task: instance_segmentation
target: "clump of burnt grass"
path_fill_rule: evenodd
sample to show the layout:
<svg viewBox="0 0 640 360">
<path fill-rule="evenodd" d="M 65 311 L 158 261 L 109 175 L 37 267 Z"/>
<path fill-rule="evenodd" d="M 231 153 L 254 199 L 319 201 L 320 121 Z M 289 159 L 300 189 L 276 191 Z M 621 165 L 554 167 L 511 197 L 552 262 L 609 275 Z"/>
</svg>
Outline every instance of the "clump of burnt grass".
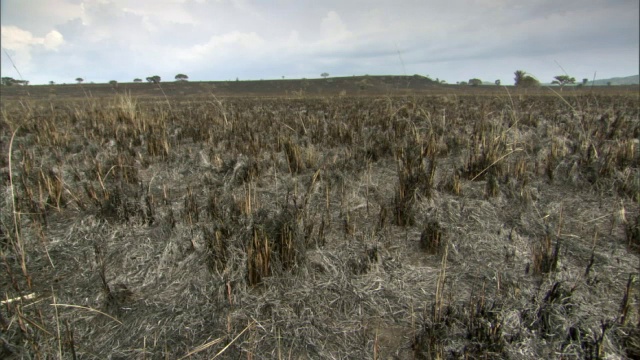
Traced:
<svg viewBox="0 0 640 360">
<path fill-rule="evenodd" d="M 229 238 L 231 234 L 231 230 L 222 223 L 217 223 L 210 229 L 206 227 L 203 229 L 203 233 L 209 253 L 207 257 L 208 265 L 211 272 L 221 274 L 226 270 L 229 257 Z"/>
<path fill-rule="evenodd" d="M 184 203 L 182 216 L 184 221 L 187 225 L 191 226 L 199 222 L 199 217 L 200 209 L 196 197 L 191 187 L 187 187 L 187 191 L 186 195 L 184 199 Z"/>
<path fill-rule="evenodd" d="M 467 161 L 462 171 L 468 179 L 475 180 L 479 180 L 484 179 L 488 174 L 498 178 L 503 175 L 504 170 L 504 166 L 501 161 L 507 154 L 509 149 L 505 134 L 500 126 L 489 123 L 486 119 L 482 118 L 474 123 L 473 135 Z"/>
<path fill-rule="evenodd" d="M 415 221 L 412 212 L 412 208 L 417 196 L 430 198 L 434 190 L 434 182 L 437 166 L 437 141 L 434 135 L 425 141 L 421 139 L 418 133 L 414 132 L 406 135 L 395 135 L 404 138 L 408 138 L 406 143 L 397 145 L 395 155 L 398 179 L 398 186 L 395 193 L 393 207 L 395 224 L 399 226 L 409 226 L 413 225 Z M 400 126 L 395 131 L 411 131 L 411 129 Z"/>
<path fill-rule="evenodd" d="M 430 254 L 439 254 L 443 250 L 446 243 L 446 232 L 441 226 L 438 221 L 434 220 L 427 222 L 420 236 L 420 247 L 426 252 Z"/>
<path fill-rule="evenodd" d="M 99 206 L 98 217 L 102 219 L 125 223 L 132 221 L 135 219 L 144 219 L 144 214 L 142 208 L 137 200 L 140 197 L 136 187 L 134 187 L 120 183 L 107 190 L 107 196 L 103 198 Z"/>
<path fill-rule="evenodd" d="M 469 300 L 465 302 L 458 300 L 454 303 L 444 304 L 444 298 L 438 298 L 438 292 L 436 292 L 436 300 L 432 305 L 414 336 L 412 342 L 413 356 L 418 359 L 467 358 L 471 359 L 500 358 L 507 356 L 507 347 L 511 344 L 520 341 L 519 337 L 514 334 L 508 335 L 503 332 L 505 328 L 503 306 L 500 300 L 488 298 L 484 286 L 480 294 L 472 294 Z M 444 286 L 443 266 L 441 273 L 442 286 Z M 446 262 L 442 261 L 445 267 Z M 447 256 L 446 252 L 443 256 Z"/>
<path fill-rule="evenodd" d="M 552 236 L 546 233 L 542 240 L 537 244 L 533 245 L 532 255 L 533 273 L 536 274 L 545 274 L 556 271 L 558 266 L 558 261 L 560 253 L 560 238 L 556 239 L 555 246 L 552 246 Z"/>
<path fill-rule="evenodd" d="M 631 164 L 637 164 L 640 159 L 637 136 L 640 132 L 640 126 L 637 121 L 639 114 L 637 107 L 627 103 L 629 99 L 622 97 L 615 100 L 618 104 L 616 110 L 609 105 L 603 105 L 614 100 L 610 99 L 597 99 L 605 102 L 593 104 L 591 99 L 577 99 L 587 103 L 586 106 L 579 103 L 576 107 L 580 107 L 582 111 L 570 113 L 570 120 L 564 120 L 562 129 L 568 148 L 564 156 L 557 156 L 553 154 L 552 159 L 559 164 L 567 160 L 574 164 L 574 173 L 578 174 L 581 180 L 592 186 L 599 191 L 606 191 L 617 190 L 621 195 L 636 199 L 638 194 L 638 187 L 634 185 L 638 177 L 638 168 Z"/>
<path fill-rule="evenodd" d="M 283 147 L 285 152 L 289 170 L 292 174 L 296 174 L 304 170 L 304 163 L 302 157 L 300 146 L 292 141 L 291 139 L 286 139 L 283 143 Z"/>
<path fill-rule="evenodd" d="M 444 190 L 454 195 L 458 196 L 462 194 L 462 188 L 460 171 L 454 170 L 443 182 L 440 187 Z"/>
<path fill-rule="evenodd" d="M 305 257 L 306 246 L 302 230 L 300 226 L 300 212 L 296 206 L 284 205 L 271 215 L 268 211 L 260 211 L 254 216 L 249 232 L 243 236 L 248 239 L 246 247 L 247 251 L 247 276 L 249 285 L 255 285 L 260 283 L 264 277 L 274 274 L 293 270 L 301 265 Z"/>
</svg>

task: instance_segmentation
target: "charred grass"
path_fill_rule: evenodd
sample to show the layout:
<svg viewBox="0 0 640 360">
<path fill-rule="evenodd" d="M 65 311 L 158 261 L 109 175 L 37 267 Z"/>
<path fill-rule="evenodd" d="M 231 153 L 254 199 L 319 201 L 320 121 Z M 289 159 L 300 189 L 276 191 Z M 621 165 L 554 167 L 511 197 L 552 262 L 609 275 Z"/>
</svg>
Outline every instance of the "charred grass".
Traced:
<svg viewBox="0 0 640 360">
<path fill-rule="evenodd" d="M 640 293 L 638 285 L 640 174 L 638 93 L 623 94 L 533 95 L 446 95 L 392 97 L 165 99 L 136 99 L 131 96 L 59 102 L 25 99 L 2 102 L 0 131 L 2 190 L 0 223 L 1 297 L 0 322 L 3 358 L 260 358 L 575 359 L 636 358 L 640 355 Z"/>
</svg>

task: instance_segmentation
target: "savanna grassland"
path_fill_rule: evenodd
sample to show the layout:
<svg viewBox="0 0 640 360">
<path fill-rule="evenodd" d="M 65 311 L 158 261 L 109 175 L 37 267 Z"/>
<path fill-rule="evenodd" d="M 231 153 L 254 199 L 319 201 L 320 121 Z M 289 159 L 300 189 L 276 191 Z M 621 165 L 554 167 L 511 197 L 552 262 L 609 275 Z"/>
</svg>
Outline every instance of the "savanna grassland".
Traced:
<svg viewBox="0 0 640 360">
<path fill-rule="evenodd" d="M 527 90 L 508 88 L 435 87 L 431 90 L 369 93 L 359 82 L 352 90 L 333 93 L 314 90 L 227 96 L 218 87 L 205 94 L 174 93 L 157 85 L 143 84 L 154 97 L 112 88 L 101 96 L 85 91 L 74 97 L 32 87 L 2 93 L 0 133 L 1 148 L 0 281 L 0 357 L 22 359 L 245 359 L 630 359 L 640 357 L 640 291 L 638 279 L 640 247 L 640 114 L 638 89 Z"/>
</svg>

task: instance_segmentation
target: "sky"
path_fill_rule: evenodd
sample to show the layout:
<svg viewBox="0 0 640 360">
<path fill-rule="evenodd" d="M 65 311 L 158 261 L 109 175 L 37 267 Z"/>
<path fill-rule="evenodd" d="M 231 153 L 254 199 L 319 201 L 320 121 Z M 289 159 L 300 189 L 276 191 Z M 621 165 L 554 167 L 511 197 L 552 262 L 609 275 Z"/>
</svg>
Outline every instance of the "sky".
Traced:
<svg viewBox="0 0 640 360">
<path fill-rule="evenodd" d="M 544 82 L 551 82 L 556 75 L 568 74 L 578 79 L 601 79 L 639 74 L 640 1 L 633 0 L 261 0 L 0 0 L 1 46 L 1 76 L 29 80 L 31 84 L 73 83 L 79 76 L 87 82 L 129 82 L 158 74 L 165 81 L 173 81 L 177 73 L 186 74 L 193 81 L 317 78 L 325 71 L 332 76 L 373 75 L 421 75 L 454 83 L 475 78 L 492 82 L 499 78 L 505 84 L 512 84 L 514 71 L 523 70 Z"/>
</svg>

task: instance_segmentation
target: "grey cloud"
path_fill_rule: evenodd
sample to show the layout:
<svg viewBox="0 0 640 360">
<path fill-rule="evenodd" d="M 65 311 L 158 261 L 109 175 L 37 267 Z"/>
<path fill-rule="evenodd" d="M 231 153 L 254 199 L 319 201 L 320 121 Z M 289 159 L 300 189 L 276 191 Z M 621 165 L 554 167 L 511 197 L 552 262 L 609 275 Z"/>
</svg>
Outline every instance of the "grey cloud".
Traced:
<svg viewBox="0 0 640 360">
<path fill-rule="evenodd" d="M 68 71 L 82 72 L 88 77 L 124 80 L 153 72 L 165 77 L 176 71 L 188 73 L 192 79 L 267 78 L 286 76 L 317 76 L 324 71 L 338 75 L 389 73 L 402 73 L 401 56 L 408 73 L 421 73 L 450 80 L 466 80 L 469 73 L 503 79 L 507 84 L 514 69 L 521 67 L 544 78 L 558 71 L 555 59 L 571 59 L 578 71 L 586 72 L 597 66 L 603 73 L 621 71 L 620 76 L 638 71 L 638 0 L 567 0 L 562 2 L 547 0 L 516 1 L 512 0 L 386 1 L 382 0 L 322 1 L 277 0 L 270 3 L 246 0 L 205 2 L 189 0 L 167 4 L 153 0 L 85 2 L 81 14 L 79 1 L 58 0 L 67 13 L 58 11 L 45 0 L 19 1 L 2 1 L 2 25 L 14 25 L 42 38 L 52 30 L 60 31 L 65 41 L 54 54 L 43 47 L 32 50 L 28 75 L 31 79 L 67 76 Z"/>
</svg>

